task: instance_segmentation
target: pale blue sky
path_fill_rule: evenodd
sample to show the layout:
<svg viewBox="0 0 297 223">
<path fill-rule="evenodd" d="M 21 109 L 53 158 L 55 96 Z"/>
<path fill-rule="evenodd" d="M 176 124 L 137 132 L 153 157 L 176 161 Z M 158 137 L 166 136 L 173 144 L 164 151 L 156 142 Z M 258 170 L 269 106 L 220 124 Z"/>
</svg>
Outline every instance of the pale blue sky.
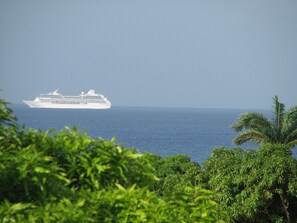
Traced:
<svg viewBox="0 0 297 223">
<path fill-rule="evenodd" d="M 279 0 L 204 0 L 92 0 L 0 0 L 0 89 L 0 97 L 14 103 L 19 103 L 24 99 L 34 99 L 37 95 L 59 88 L 61 93 L 67 95 L 75 95 L 92 88 L 108 97 L 115 106 L 152 106 L 226 108 L 271 108 L 272 96 L 277 95 L 289 107 L 297 104 L 297 1 Z"/>
</svg>

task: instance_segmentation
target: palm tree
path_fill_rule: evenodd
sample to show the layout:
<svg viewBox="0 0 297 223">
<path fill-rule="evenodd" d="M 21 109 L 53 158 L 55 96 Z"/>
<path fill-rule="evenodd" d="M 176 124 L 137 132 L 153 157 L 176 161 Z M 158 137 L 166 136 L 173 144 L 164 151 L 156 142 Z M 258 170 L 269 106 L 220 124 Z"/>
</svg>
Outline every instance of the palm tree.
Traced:
<svg viewBox="0 0 297 223">
<path fill-rule="evenodd" d="M 235 132 L 240 132 L 233 141 L 234 144 L 240 145 L 248 141 L 261 143 L 284 144 L 293 147 L 297 145 L 297 106 L 291 108 L 285 112 L 285 105 L 279 102 L 277 95 L 273 99 L 273 118 L 269 121 L 263 114 L 254 112 L 249 112 L 242 114 L 239 118 L 231 127 Z M 240 131 L 245 130 L 242 132 Z"/>
</svg>

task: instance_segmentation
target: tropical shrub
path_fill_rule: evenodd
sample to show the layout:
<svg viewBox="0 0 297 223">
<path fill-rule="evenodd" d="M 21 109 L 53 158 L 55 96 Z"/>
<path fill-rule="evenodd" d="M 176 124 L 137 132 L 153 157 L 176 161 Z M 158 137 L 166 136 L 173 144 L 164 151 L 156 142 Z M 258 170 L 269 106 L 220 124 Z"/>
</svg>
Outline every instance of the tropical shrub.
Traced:
<svg viewBox="0 0 297 223">
<path fill-rule="evenodd" d="M 174 193 L 166 193 L 162 196 L 152 190 L 158 182 L 153 165 L 147 155 L 137 153 L 135 149 L 128 149 L 116 144 L 115 139 L 108 141 L 101 139 L 92 139 L 85 132 L 81 132 L 74 128 L 67 128 L 59 132 L 51 130 L 44 133 L 40 130 L 29 129 L 17 125 L 15 117 L 6 102 L 0 101 L 0 183 L 0 222 L 149 222 L 223 222 L 224 217 L 214 199 L 215 193 L 196 187 L 185 187 L 180 184 Z M 190 169 L 197 168 L 192 172 L 201 171 L 196 164 L 190 163 L 188 158 L 181 156 L 177 160 L 173 159 L 177 164 L 169 168 L 174 169 L 169 175 L 177 173 L 184 177 Z M 191 186 L 190 177 L 185 177 Z M 162 176 L 167 176 L 164 172 L 167 167 L 163 170 Z"/>
<path fill-rule="evenodd" d="M 191 161 L 190 157 L 186 155 L 179 154 L 174 156 L 169 156 L 164 159 L 158 155 L 152 154 L 145 154 L 146 157 L 154 167 L 156 176 L 160 179 L 155 183 L 155 190 L 161 194 L 165 194 L 167 193 L 171 194 L 183 190 L 185 186 L 192 187 L 198 186 L 202 186 L 203 178 L 201 168 L 199 164 Z"/>
<path fill-rule="evenodd" d="M 101 222 L 160 222 L 164 223 L 179 222 L 224 222 L 219 220 L 225 216 L 219 211 L 217 204 L 213 200 L 214 194 L 210 191 L 197 188 L 186 188 L 178 193 L 175 193 L 171 196 L 159 197 L 156 192 L 152 192 L 144 188 L 137 188 L 133 186 L 127 189 L 119 185 L 117 189 L 106 191 L 101 190 L 88 195 L 86 204 L 88 212 L 93 214 L 90 219 L 97 219 Z"/>
<path fill-rule="evenodd" d="M 267 144 L 262 146 L 257 150 L 245 150 L 238 148 L 234 149 L 220 148 L 213 150 L 211 157 L 203 163 L 203 169 L 208 177 L 209 188 L 218 194 L 217 200 L 223 209 L 227 211 L 230 221 L 235 222 L 296 222 L 297 218 L 296 209 L 297 211 L 297 160 L 292 157 L 290 148 L 283 145 L 276 145 Z"/>
<path fill-rule="evenodd" d="M 110 190 L 101 190 L 92 192 L 82 191 L 77 192 L 72 198 L 64 198 L 60 200 L 50 200 L 44 205 L 37 205 L 33 203 L 12 203 L 8 201 L 3 202 L 0 206 L 0 222 L 94 222 L 121 223 L 132 222 L 153 222 L 168 223 L 175 222 L 179 223 L 190 222 L 223 222 L 224 215 L 219 210 L 216 202 L 213 201 L 214 194 L 210 191 L 197 188 L 186 188 L 182 191 L 173 195 L 175 196 L 162 197 L 144 188 L 137 188 L 134 186 L 127 188 L 118 185 L 118 187 Z"/>
</svg>

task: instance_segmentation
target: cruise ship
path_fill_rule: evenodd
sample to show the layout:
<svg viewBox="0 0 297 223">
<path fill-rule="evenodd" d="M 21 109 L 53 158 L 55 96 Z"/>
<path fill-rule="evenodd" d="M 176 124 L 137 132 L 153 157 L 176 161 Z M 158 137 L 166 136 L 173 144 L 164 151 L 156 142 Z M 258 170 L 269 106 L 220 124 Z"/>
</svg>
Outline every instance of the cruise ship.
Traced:
<svg viewBox="0 0 297 223">
<path fill-rule="evenodd" d="M 104 96 L 102 94 L 98 94 L 92 89 L 86 93 L 82 92 L 79 96 L 63 96 L 62 94 L 58 93 L 58 89 L 52 92 L 44 94 L 40 94 L 40 96 L 36 97 L 35 100 L 31 101 L 24 100 L 23 102 L 32 108 L 48 108 L 71 109 L 107 109 L 111 108 L 111 104 L 109 100 Z"/>
</svg>

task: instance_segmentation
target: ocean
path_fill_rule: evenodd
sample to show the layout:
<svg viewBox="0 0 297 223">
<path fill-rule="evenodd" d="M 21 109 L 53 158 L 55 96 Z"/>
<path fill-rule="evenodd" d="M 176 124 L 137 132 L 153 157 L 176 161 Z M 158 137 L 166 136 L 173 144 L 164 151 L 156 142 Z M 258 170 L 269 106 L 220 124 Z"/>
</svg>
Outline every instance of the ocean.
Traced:
<svg viewBox="0 0 297 223">
<path fill-rule="evenodd" d="M 70 127 L 77 126 L 79 130 L 84 131 L 93 138 L 102 138 L 109 140 L 115 136 L 117 144 L 122 145 L 128 148 L 134 147 L 140 152 L 148 152 L 157 154 L 163 157 L 179 154 L 185 154 L 191 157 L 191 160 L 202 164 L 210 156 L 213 149 L 221 146 L 225 146 L 229 148 L 234 148 L 235 146 L 232 141 L 236 135 L 230 127 L 245 110 L 233 109 L 211 109 L 189 108 L 165 108 L 143 107 L 113 107 L 108 110 L 77 110 L 55 109 L 33 109 L 21 104 L 10 105 L 18 119 L 18 125 L 24 125 L 29 128 L 40 129 L 44 131 L 51 129 L 61 130 L 68 126 Z M 243 148 L 257 148 L 258 145 L 248 144 Z M 260 111 L 260 112 L 269 115 L 271 111 Z"/>
</svg>

